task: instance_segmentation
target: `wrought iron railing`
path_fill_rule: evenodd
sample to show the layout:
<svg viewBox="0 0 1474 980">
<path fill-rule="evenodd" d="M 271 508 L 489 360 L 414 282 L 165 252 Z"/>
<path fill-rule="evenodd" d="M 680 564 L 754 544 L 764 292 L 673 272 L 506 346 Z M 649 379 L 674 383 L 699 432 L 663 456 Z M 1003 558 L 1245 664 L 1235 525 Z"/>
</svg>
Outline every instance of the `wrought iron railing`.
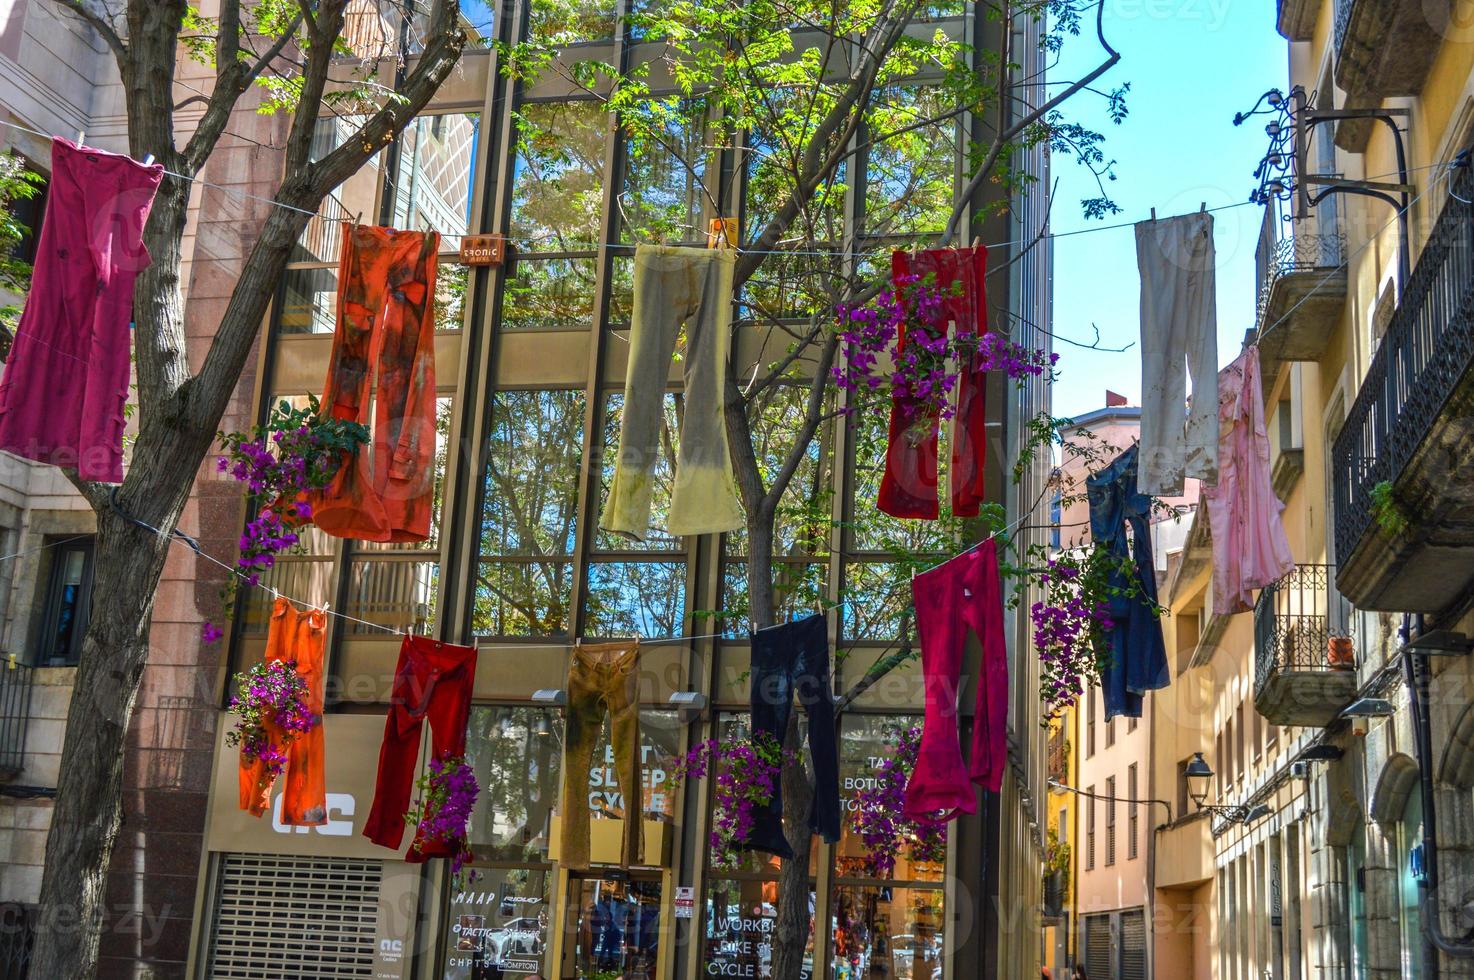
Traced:
<svg viewBox="0 0 1474 980">
<path fill-rule="evenodd" d="M 34 670 L 30 667 L 11 661 L 0 663 L 0 778 L 12 778 L 23 770 L 27 730 L 30 722 L 31 696 Z"/>
<path fill-rule="evenodd" d="M 1049 779 L 1064 782 L 1068 777 L 1068 760 L 1070 744 L 1064 733 L 1063 729 L 1059 729 L 1049 734 L 1047 752 L 1047 770 Z"/>
<path fill-rule="evenodd" d="M 1334 48 L 1339 58 L 1350 20 L 1351 13 L 1357 0 L 1335 0 L 1334 41 Z"/>
<path fill-rule="evenodd" d="M 1270 296 L 1275 285 L 1282 277 L 1296 273 L 1338 269 L 1345 260 L 1347 252 L 1347 239 L 1338 222 L 1321 217 L 1287 222 L 1273 203 L 1265 209 L 1256 255 L 1256 275 L 1258 286 L 1256 324 L 1260 331 L 1273 325 L 1264 322 Z"/>
<path fill-rule="evenodd" d="M 1373 488 L 1382 482 L 1394 483 L 1431 430 L 1440 411 L 1474 361 L 1474 206 L 1470 203 L 1474 182 L 1468 169 L 1456 170 L 1448 199 L 1417 262 L 1333 448 L 1336 549 L 1342 563 L 1353 553 L 1372 521 Z"/>
<path fill-rule="evenodd" d="M 1306 671 L 1323 671 L 1332 669 L 1328 654 L 1330 638 L 1341 630 L 1348 619 L 1346 602 L 1332 587 L 1335 566 L 1302 563 L 1275 583 L 1262 589 L 1254 611 L 1255 645 L 1255 689 L 1258 693 L 1275 673 Z"/>
<path fill-rule="evenodd" d="M 16 903 L 8 902 L 0 904 L 0 980 L 27 980 L 34 943 L 35 909 Z"/>
</svg>

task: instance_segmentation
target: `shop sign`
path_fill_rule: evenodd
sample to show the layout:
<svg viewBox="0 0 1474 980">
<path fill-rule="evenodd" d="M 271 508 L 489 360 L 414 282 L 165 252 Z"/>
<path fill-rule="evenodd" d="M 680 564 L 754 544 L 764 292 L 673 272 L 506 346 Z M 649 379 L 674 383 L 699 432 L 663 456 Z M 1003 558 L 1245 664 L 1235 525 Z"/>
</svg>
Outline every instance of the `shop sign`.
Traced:
<svg viewBox="0 0 1474 980">
<path fill-rule="evenodd" d="M 675 891 L 674 902 L 674 914 L 676 918 L 692 918 L 694 914 L 694 887 L 688 886 L 678 886 Z"/>
<path fill-rule="evenodd" d="M 502 235 L 466 235 L 461 238 L 459 254 L 461 263 L 470 266 L 498 266 L 503 263 L 505 256 L 505 241 Z"/>
</svg>

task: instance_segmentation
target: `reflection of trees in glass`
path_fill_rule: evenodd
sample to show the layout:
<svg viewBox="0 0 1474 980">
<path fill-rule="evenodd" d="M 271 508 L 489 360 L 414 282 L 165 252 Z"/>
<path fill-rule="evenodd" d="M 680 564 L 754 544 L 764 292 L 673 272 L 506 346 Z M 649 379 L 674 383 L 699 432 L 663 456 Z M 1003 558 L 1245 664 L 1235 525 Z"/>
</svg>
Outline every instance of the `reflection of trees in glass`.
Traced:
<svg viewBox="0 0 1474 980">
<path fill-rule="evenodd" d="M 464 303 L 470 268 L 457 262 L 442 262 L 438 264 L 435 297 L 435 317 L 437 330 L 459 330 L 463 327 Z"/>
<path fill-rule="evenodd" d="M 671 98 L 642 106 L 648 117 L 641 126 L 628 130 L 624 191 L 618 200 L 626 240 L 674 242 L 704 240 L 705 228 L 700 225 L 703 210 L 717 211 L 703 181 L 710 152 L 705 121 L 708 100 Z"/>
<path fill-rule="evenodd" d="M 605 637 L 641 636 L 649 638 L 681 635 L 685 616 L 685 584 L 687 569 L 685 561 L 597 561 L 589 565 L 585 628 L 590 635 Z"/>
<path fill-rule="evenodd" d="M 866 192 L 866 234 L 893 235 L 940 231 L 946 224 L 954 202 L 956 120 L 925 123 L 946 113 L 949 100 L 948 92 L 937 86 L 890 87 L 870 109 L 866 120 L 874 133 L 894 134 L 874 147 L 868 157 Z"/>
<path fill-rule="evenodd" d="M 557 801 L 563 746 L 563 721 L 550 709 L 522 706 L 473 707 L 468 724 L 467 751 L 482 788 L 471 821 L 469 838 L 480 859 L 545 861 L 550 814 Z"/>
<path fill-rule="evenodd" d="M 603 191 L 608 176 L 604 171 L 608 116 L 600 102 L 525 103 L 517 114 L 517 146 L 512 207 L 512 236 L 529 240 L 532 248 L 567 250 L 589 250 L 599 239 Z"/>
<path fill-rule="evenodd" d="M 571 557 L 575 532 L 584 406 L 583 391 L 558 390 L 550 391 L 501 391 L 494 394 L 480 526 L 479 566 L 472 629 L 483 635 L 559 635 L 568 631 L 572 572 Z"/>
<path fill-rule="evenodd" d="M 596 282 L 596 262 L 594 258 L 563 257 L 550 259 L 520 259 L 516 267 L 516 276 L 505 281 L 500 324 L 502 329 L 509 330 L 534 328 L 549 329 L 590 329 L 592 325 Z"/>
<path fill-rule="evenodd" d="M 556 46 L 610 38 L 614 35 L 615 6 L 612 0 L 529 0 L 529 34 L 534 42 Z"/>
</svg>

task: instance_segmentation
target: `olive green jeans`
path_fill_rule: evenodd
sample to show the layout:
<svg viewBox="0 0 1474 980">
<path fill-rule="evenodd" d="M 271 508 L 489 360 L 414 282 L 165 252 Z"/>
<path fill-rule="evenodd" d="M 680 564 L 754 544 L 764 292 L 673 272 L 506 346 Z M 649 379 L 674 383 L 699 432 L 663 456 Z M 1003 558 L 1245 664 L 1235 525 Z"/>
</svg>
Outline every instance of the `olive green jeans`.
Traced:
<svg viewBox="0 0 1474 980">
<path fill-rule="evenodd" d="M 730 342 L 735 254 L 731 250 L 639 245 L 634 258 L 634 292 L 629 356 L 616 467 L 601 519 L 602 528 L 644 541 L 650 524 L 654 471 L 660 455 L 665 392 L 678 339 L 684 329 L 684 414 L 666 530 L 671 535 L 697 535 L 734 530 L 745 524 L 731 467 L 723 409 Z"/>
<path fill-rule="evenodd" d="M 614 773 L 623 802 L 622 867 L 640 863 L 642 852 L 643 794 L 641 782 L 638 691 L 639 640 L 592 644 L 576 642 L 568 676 L 568 694 L 561 815 L 561 864 L 572 870 L 586 870 L 590 863 L 590 775 L 606 712 L 610 721 Z"/>
</svg>

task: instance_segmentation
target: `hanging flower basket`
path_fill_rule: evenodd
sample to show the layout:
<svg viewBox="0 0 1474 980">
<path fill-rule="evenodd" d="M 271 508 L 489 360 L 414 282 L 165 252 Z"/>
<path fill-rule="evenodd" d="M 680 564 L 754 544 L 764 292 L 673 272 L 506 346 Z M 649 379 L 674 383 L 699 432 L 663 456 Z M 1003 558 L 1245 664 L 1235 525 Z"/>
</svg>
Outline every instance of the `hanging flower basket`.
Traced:
<svg viewBox="0 0 1474 980">
<path fill-rule="evenodd" d="M 309 709 L 309 692 L 293 661 L 274 661 L 255 665 L 248 671 L 233 675 L 234 692 L 226 707 L 239 716 L 226 736 L 227 745 L 240 746 L 245 760 L 265 762 L 268 780 L 274 780 L 286 767 L 286 748 L 301 734 L 311 730 L 321 719 Z"/>
<path fill-rule="evenodd" d="M 906 787 L 917 761 L 922 733 L 920 727 L 911 727 L 899 733 L 894 751 L 886 755 L 874 772 L 874 777 L 856 793 L 850 826 L 861 837 L 865 851 L 862 863 L 866 876 L 883 880 L 891 877 L 898 857 L 904 852 L 915 864 L 939 864 L 945 861 L 947 834 L 945 823 L 910 819 L 903 815 Z"/>
<path fill-rule="evenodd" d="M 744 848 L 751 838 L 756 812 L 771 802 L 778 787 L 785 759 L 791 757 L 770 734 L 758 731 L 750 742 L 707 740 L 698 744 L 676 763 L 671 778 L 675 785 L 686 779 L 698 779 L 715 772 L 715 800 L 709 841 L 712 867 L 722 870 L 735 870 L 741 865 Z"/>
<path fill-rule="evenodd" d="M 479 793 L 479 787 L 474 770 L 463 755 L 432 760 L 416 782 L 418 795 L 406 816 L 406 822 L 414 824 L 417 829 L 414 847 L 423 852 L 425 844 L 431 842 L 447 845 L 450 851 L 450 870 L 456 887 L 479 876 L 472 870 L 467 877 L 462 876 L 465 866 L 473 857 L 468 838 L 468 827 Z"/>
</svg>

